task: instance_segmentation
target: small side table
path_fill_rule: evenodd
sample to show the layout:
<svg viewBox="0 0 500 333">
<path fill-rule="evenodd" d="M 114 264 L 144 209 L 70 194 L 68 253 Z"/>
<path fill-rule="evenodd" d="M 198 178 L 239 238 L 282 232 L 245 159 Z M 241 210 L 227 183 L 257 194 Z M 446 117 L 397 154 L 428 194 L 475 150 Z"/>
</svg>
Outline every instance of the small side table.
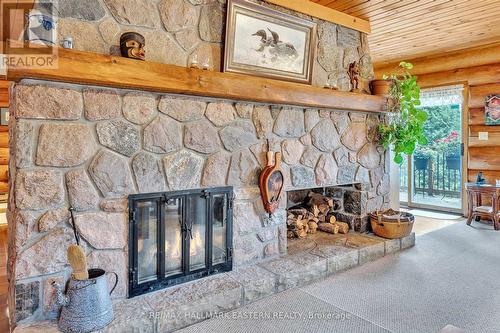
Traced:
<svg viewBox="0 0 500 333">
<path fill-rule="evenodd" d="M 495 230 L 500 230 L 500 222 L 498 202 L 500 194 L 500 186 L 489 184 L 466 183 L 465 186 L 468 198 L 468 214 L 467 225 L 471 224 L 472 220 L 478 217 L 491 220 L 493 223 Z M 482 197 L 483 195 L 491 198 L 491 206 L 482 206 Z"/>
</svg>

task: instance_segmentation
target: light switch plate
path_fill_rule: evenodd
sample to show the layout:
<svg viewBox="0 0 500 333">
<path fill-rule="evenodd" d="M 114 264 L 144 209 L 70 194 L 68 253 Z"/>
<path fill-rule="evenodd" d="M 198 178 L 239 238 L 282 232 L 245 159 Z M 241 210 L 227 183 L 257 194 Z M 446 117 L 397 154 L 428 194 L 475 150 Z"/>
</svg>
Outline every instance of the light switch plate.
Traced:
<svg viewBox="0 0 500 333">
<path fill-rule="evenodd" d="M 9 121 L 9 109 L 7 108 L 1 108 L 0 111 L 0 125 L 3 126 L 7 126 Z"/>
<path fill-rule="evenodd" d="M 487 141 L 488 139 L 488 132 L 479 132 L 478 135 L 478 139 L 483 141 Z"/>
</svg>

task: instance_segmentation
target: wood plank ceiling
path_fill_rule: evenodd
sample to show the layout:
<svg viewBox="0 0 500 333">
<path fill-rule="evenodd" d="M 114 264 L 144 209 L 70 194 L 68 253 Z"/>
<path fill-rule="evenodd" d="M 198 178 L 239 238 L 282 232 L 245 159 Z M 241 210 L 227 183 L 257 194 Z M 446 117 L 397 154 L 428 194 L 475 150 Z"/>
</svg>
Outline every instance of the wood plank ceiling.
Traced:
<svg viewBox="0 0 500 333">
<path fill-rule="evenodd" d="M 368 36 L 373 63 L 382 63 L 438 54 L 449 51 L 484 45 L 500 41 L 500 0 L 309 0 L 317 3 L 369 21 L 373 32 Z"/>
</svg>

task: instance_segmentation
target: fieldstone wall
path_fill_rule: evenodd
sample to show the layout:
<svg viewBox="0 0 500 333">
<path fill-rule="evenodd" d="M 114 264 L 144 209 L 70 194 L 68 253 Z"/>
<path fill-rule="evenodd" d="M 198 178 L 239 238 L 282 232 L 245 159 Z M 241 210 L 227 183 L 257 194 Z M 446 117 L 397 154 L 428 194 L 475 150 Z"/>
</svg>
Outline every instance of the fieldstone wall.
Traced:
<svg viewBox="0 0 500 333">
<path fill-rule="evenodd" d="M 146 60 L 183 66 L 188 66 L 194 57 L 201 64 L 209 63 L 212 70 L 220 71 L 222 67 L 226 14 L 226 0 L 58 0 L 58 40 L 71 36 L 74 39 L 74 49 L 105 54 L 119 55 L 119 38 L 122 33 L 130 31 L 141 33 L 146 39 Z M 350 89 L 347 69 L 350 62 L 359 60 L 361 67 L 361 75 L 367 82 L 374 77 L 367 39 L 365 34 L 258 0 L 250 0 L 277 10 L 317 22 L 318 26 L 318 42 L 313 73 L 313 85 L 323 87 L 328 80 L 330 84 L 337 84 L 341 90 L 347 91 Z"/>
<path fill-rule="evenodd" d="M 128 233 L 127 198 L 129 194 L 229 185 L 235 188 L 234 223 L 234 264 L 238 268 L 282 256 L 287 250 L 285 197 L 279 210 L 271 218 L 263 209 L 257 185 L 258 174 L 265 163 L 265 152 L 269 149 L 283 153 L 286 190 L 320 187 L 336 184 L 365 183 L 363 209 L 375 210 L 388 204 L 388 155 L 374 141 L 373 131 L 381 120 L 379 115 L 332 110 L 319 110 L 218 100 L 32 81 L 25 81 L 13 87 L 11 97 L 10 147 L 9 262 L 11 313 L 15 322 L 28 322 L 57 317 L 58 308 L 54 306 L 52 281 L 65 282 L 69 275 L 66 254 L 67 245 L 74 243 L 69 221 L 68 206 L 76 207 L 76 225 L 80 231 L 89 264 L 118 272 L 120 281 L 114 298 L 127 297 Z M 119 36 L 126 31 L 137 31 L 146 37 L 146 58 L 150 61 L 187 66 L 195 56 L 200 64 L 209 63 L 214 71 L 221 70 L 226 6 L 224 0 L 59 0 L 58 16 L 58 38 L 72 37 L 76 50 L 119 55 Z M 363 78 L 370 79 L 373 74 L 366 35 L 343 27 L 256 0 L 251 1 L 318 23 L 318 41 L 313 72 L 313 85 L 323 87 L 327 81 L 346 91 L 350 89 L 347 68 L 350 61 L 359 60 Z"/>
<path fill-rule="evenodd" d="M 128 229 L 127 198 L 129 194 L 229 185 L 235 188 L 234 225 L 234 266 L 243 266 L 278 257 L 286 252 L 286 197 L 277 213 L 270 217 L 264 212 L 257 185 L 259 172 L 266 163 L 265 152 L 269 149 L 282 152 L 285 190 L 320 187 L 337 184 L 363 183 L 363 210 L 374 210 L 388 204 L 388 155 L 373 139 L 381 115 L 245 103 L 184 96 L 160 95 L 141 92 L 66 85 L 37 81 L 25 81 L 12 87 L 10 157 L 11 189 L 8 215 L 10 231 L 9 270 L 13 289 L 15 321 L 54 318 L 58 310 L 53 305 L 51 281 L 65 281 L 69 274 L 66 256 L 66 247 L 74 242 L 67 209 L 71 205 L 77 209 L 76 224 L 81 234 L 90 265 L 118 272 L 120 281 L 114 297 L 125 298 L 127 294 L 127 251 Z M 356 203 L 350 203 L 352 210 L 356 209 Z"/>
</svg>

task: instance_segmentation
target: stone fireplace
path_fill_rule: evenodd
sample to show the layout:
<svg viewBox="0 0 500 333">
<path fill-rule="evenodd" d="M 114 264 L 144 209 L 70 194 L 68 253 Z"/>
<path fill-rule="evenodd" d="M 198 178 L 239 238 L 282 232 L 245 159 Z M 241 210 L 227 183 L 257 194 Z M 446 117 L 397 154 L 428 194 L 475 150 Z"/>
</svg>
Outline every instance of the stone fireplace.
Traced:
<svg viewBox="0 0 500 333">
<path fill-rule="evenodd" d="M 264 165 L 267 148 L 282 152 L 286 191 L 315 188 L 332 191 L 332 186 L 340 184 L 359 184 L 341 187 L 342 209 L 338 211 L 338 218 L 349 223 L 354 230 L 364 231 L 366 226 L 365 212 L 388 206 L 388 153 L 374 141 L 373 130 L 380 123 L 382 115 L 338 110 L 320 110 L 174 95 L 164 95 L 135 91 L 52 83 L 44 81 L 25 80 L 12 88 L 11 147 L 11 191 L 9 211 L 10 243 L 10 268 L 15 319 L 19 321 L 33 321 L 55 318 L 58 310 L 53 305 L 52 281 L 67 281 L 70 272 L 66 258 L 66 247 L 74 242 L 69 221 L 68 206 L 76 208 L 76 225 L 82 237 L 89 265 L 118 273 L 119 281 L 114 297 L 123 304 L 142 297 L 128 298 L 138 294 L 129 281 L 133 247 L 129 240 L 132 219 L 160 213 L 151 212 L 152 207 L 136 205 L 141 200 L 156 192 L 156 209 L 162 205 L 168 215 L 175 216 L 176 202 L 168 199 L 170 195 L 184 195 L 186 190 L 199 189 L 196 195 L 202 197 L 204 192 L 222 187 L 228 201 L 230 190 L 234 199 L 226 202 L 232 209 L 232 234 L 227 234 L 226 253 L 237 275 L 240 269 L 276 259 L 287 254 L 286 197 L 284 193 L 279 209 L 271 217 L 264 211 L 257 184 L 258 173 Z M 181 234 L 198 243 L 195 230 L 174 217 Z M 151 285 L 153 290 L 170 285 L 172 281 L 184 283 L 185 269 L 178 279 Z M 231 286 L 224 274 L 214 275 L 215 281 L 225 281 Z M 136 230 L 138 237 L 152 230 Z M 230 263 L 223 267 L 219 271 L 230 270 Z M 214 273 L 207 269 L 200 276 Z M 234 300 L 231 307 L 242 302 Z M 154 297 L 154 292 L 145 296 Z"/>
</svg>

